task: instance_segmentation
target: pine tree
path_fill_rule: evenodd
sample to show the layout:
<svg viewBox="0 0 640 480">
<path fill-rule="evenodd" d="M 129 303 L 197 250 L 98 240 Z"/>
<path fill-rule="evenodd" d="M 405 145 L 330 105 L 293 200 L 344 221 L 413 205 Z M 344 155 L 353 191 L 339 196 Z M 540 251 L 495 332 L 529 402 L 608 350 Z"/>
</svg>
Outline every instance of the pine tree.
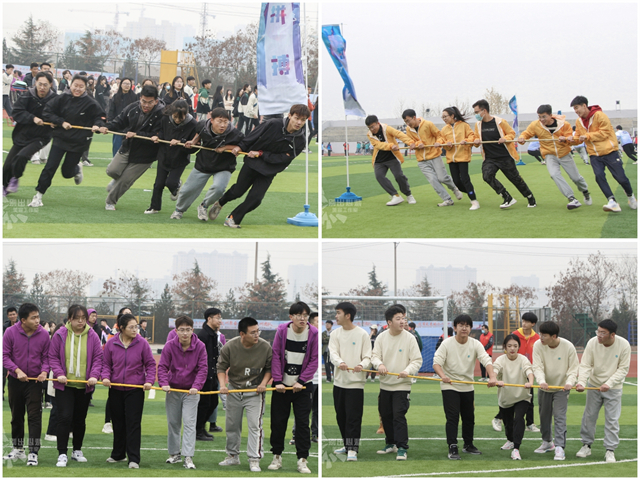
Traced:
<svg viewBox="0 0 640 480">
<path fill-rule="evenodd" d="M 244 291 L 241 297 L 241 301 L 246 302 L 247 314 L 259 320 L 278 320 L 287 318 L 286 286 L 284 280 L 276 273 L 272 271 L 270 261 L 270 255 L 268 255 L 267 260 L 262 263 L 262 280 L 255 284 L 249 283 L 245 285 Z"/>
<path fill-rule="evenodd" d="M 175 284 L 171 291 L 181 302 L 181 306 L 184 313 L 188 313 L 192 317 L 200 315 L 212 304 L 218 303 L 219 299 L 215 291 L 217 287 L 217 282 L 203 273 L 200 268 L 196 259 L 193 269 L 186 271 L 179 275 L 174 275 L 173 278 Z"/>
<path fill-rule="evenodd" d="M 175 307 L 172 296 L 170 287 L 167 282 L 159 299 L 155 303 L 153 309 L 154 316 L 161 321 L 167 320 L 175 315 Z"/>
<path fill-rule="evenodd" d="M 229 289 L 222 303 L 222 315 L 224 319 L 239 319 L 244 316 L 244 310 L 238 302 L 235 296 L 233 289 Z"/>
<path fill-rule="evenodd" d="M 41 322 L 46 322 L 55 321 L 59 315 L 59 312 L 56 303 L 53 298 L 45 293 L 44 287 L 40 275 L 35 274 L 30 292 L 29 291 L 28 301 L 39 307 Z"/>
<path fill-rule="evenodd" d="M 15 63 L 28 65 L 32 62 L 36 62 L 40 63 L 50 58 L 50 52 L 54 51 L 57 47 L 57 40 L 58 32 L 53 25 L 46 21 L 39 21 L 35 22 L 31 14 L 28 19 L 23 23 L 18 32 L 12 39 L 16 46 L 14 49 L 15 55 Z"/>
<path fill-rule="evenodd" d="M 27 293 L 27 286 L 24 275 L 17 270 L 16 262 L 11 258 L 3 273 L 3 302 L 5 306 L 18 306 L 24 302 L 24 298 Z"/>
</svg>

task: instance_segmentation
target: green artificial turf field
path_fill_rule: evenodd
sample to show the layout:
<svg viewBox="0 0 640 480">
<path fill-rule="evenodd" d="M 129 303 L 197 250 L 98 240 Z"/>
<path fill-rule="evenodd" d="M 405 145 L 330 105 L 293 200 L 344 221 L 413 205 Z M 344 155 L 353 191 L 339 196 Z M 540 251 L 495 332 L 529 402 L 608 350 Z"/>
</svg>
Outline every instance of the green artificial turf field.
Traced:
<svg viewBox="0 0 640 480">
<path fill-rule="evenodd" d="M 168 190 L 164 189 L 162 210 L 159 214 L 147 215 L 142 213 L 149 207 L 156 174 L 156 162 L 119 201 L 115 211 L 105 211 L 106 187 L 110 180 L 105 171 L 111 159 L 111 135 L 94 135 L 89 155 L 94 167 L 84 167 L 84 181 L 77 187 L 72 179 L 64 179 L 58 169 L 51 187 L 43 197 L 44 206 L 39 208 L 27 207 L 35 193 L 35 187 L 44 165 L 28 164 L 20 183 L 19 191 L 4 198 L 3 207 L 4 238 L 80 238 L 84 237 L 103 238 L 318 238 L 318 228 L 290 226 L 286 219 L 304 211 L 305 195 L 305 154 L 298 156 L 287 170 L 277 175 L 261 205 L 243 219 L 241 230 L 223 227 L 224 219 L 243 198 L 229 203 L 214 222 L 197 219 L 197 205 L 202 201 L 211 181 L 207 185 L 205 189 L 180 220 L 170 220 L 175 204 L 170 200 Z M 314 153 L 309 156 L 309 197 L 310 211 L 317 214 L 318 157 L 316 145 L 313 141 L 310 147 Z M 3 128 L 3 159 L 12 146 L 11 131 L 5 124 Z M 196 160 L 192 155 L 192 161 L 183 174 L 182 181 L 186 180 Z M 229 187 L 233 184 L 242 165 L 242 160 L 239 156 L 238 166 L 229 183 Z"/>
<path fill-rule="evenodd" d="M 504 433 L 493 431 L 491 420 L 498 411 L 496 390 L 475 385 L 475 419 L 474 444 L 483 454 L 478 456 L 462 453 L 461 426 L 458 435 L 461 461 L 448 461 L 445 431 L 445 418 L 439 384 L 433 381 L 418 380 L 412 387 L 410 408 L 407 415 L 410 441 L 407 461 L 395 461 L 395 454 L 379 455 L 375 452 L 385 446 L 384 435 L 375 434 L 379 424 L 377 405 L 379 382 L 366 382 L 361 442 L 357 462 L 346 462 L 346 455 L 335 455 L 333 450 L 342 446 L 336 421 L 330 384 L 323 383 L 323 440 L 322 469 L 323 477 L 402 476 L 523 477 L 637 477 L 637 386 L 624 385 L 620 423 L 620 444 L 615 453 L 618 463 L 605 465 L 603 441 L 604 414 L 601 410 L 591 457 L 578 458 L 574 455 L 581 448 L 580 425 L 587 394 L 574 392 L 570 394 L 567 418 L 568 429 L 565 461 L 553 461 L 553 453 L 541 454 L 533 453 L 541 444 L 540 433 L 526 432 L 520 450 L 522 461 L 515 462 L 510 459 L 510 452 L 499 449 L 506 440 Z M 538 424 L 537 400 L 535 406 L 535 423 Z"/>
<path fill-rule="evenodd" d="M 596 183 L 592 169 L 576 156 L 575 160 L 580 172 L 587 182 L 594 204 L 569 211 L 566 207 L 567 201 L 551 179 L 546 168 L 529 155 L 522 155 L 526 166 L 517 167 L 536 198 L 537 208 L 527 208 L 527 201 L 502 174 L 498 172 L 498 178 L 517 201 L 516 205 L 504 210 L 500 209 L 501 198 L 482 180 L 480 155 L 474 155 L 470 167 L 470 174 L 481 208 L 475 211 L 469 211 L 470 202 L 467 196 L 449 207 L 436 207 L 441 200 L 418 168 L 415 156 L 406 158 L 403 167 L 417 202 L 414 206 L 404 203 L 391 207 L 384 205 L 390 198 L 375 179 L 370 156 L 350 156 L 350 184 L 352 192 L 364 198 L 361 202 L 336 204 L 334 198 L 345 192 L 346 182 L 345 156 L 322 157 L 323 210 L 322 219 L 323 238 L 637 238 L 637 212 L 628 208 L 626 194 L 607 171 L 607 179 L 622 208 L 621 213 L 606 213 L 601 208 L 607 201 Z M 635 192 L 637 188 L 637 166 L 624 156 L 624 166 Z M 564 176 L 583 204 L 583 198 L 564 171 Z M 397 189 L 396 181 L 389 172 L 388 177 Z"/>
<path fill-rule="evenodd" d="M 167 444 L 167 425 L 164 402 L 165 392 L 156 391 L 156 398 L 152 400 L 146 399 L 142 424 L 142 437 L 141 462 L 139 470 L 129 469 L 127 462 L 108 464 L 104 461 L 110 456 L 114 435 L 101 433 L 103 427 L 107 392 L 106 388 L 98 386 L 93 399 L 94 408 L 90 408 L 86 422 L 87 428 L 82 450 L 88 462 L 78 463 L 70 459 L 66 468 L 55 467 L 58 454 L 55 442 L 43 441 L 39 456 L 39 466 L 27 468 L 25 460 L 14 463 L 3 462 L 3 476 L 40 478 L 61 477 L 191 477 L 196 476 L 213 477 L 284 476 L 299 477 L 295 447 L 288 444 L 294 416 L 290 418 L 283 456 L 283 469 L 271 472 L 267 468 L 273 457 L 269 451 L 271 391 L 266 394 L 267 402 L 264 418 L 265 441 L 264 445 L 265 455 L 261 462 L 262 474 L 250 473 L 246 451 L 247 436 L 246 419 L 244 418 L 240 459 L 242 465 L 226 467 L 217 465 L 225 458 L 225 433 L 215 433 L 213 442 L 196 442 L 196 452 L 194 457 L 195 471 L 185 469 L 182 464 L 165 464 L 168 457 Z M 11 414 L 6 400 L 3 404 L 3 456 L 11 450 Z M 318 444 L 312 443 L 308 464 L 314 474 L 318 473 Z M 225 412 L 219 402 L 217 424 L 225 429 Z M 51 410 L 46 408 L 43 412 L 43 439 Z M 68 454 L 70 458 L 73 443 L 70 439 Z"/>
</svg>

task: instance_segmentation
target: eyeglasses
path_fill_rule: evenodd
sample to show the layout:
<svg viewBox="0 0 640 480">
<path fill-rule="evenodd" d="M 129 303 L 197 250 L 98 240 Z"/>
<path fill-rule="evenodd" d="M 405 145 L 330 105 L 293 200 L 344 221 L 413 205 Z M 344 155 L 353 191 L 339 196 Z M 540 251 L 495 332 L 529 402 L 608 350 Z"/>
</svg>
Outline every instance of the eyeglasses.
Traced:
<svg viewBox="0 0 640 480">
<path fill-rule="evenodd" d="M 193 332 L 193 330 L 192 328 L 188 328 L 184 329 L 185 328 L 180 328 L 176 330 L 178 334 L 189 334 Z"/>
<path fill-rule="evenodd" d="M 256 337 L 260 336 L 261 332 L 261 330 L 257 330 L 254 332 L 247 332 L 244 334 L 249 335 Z"/>
<path fill-rule="evenodd" d="M 309 317 L 309 315 L 307 314 L 295 314 L 292 316 L 302 319 L 308 319 Z"/>
<path fill-rule="evenodd" d="M 140 329 L 139 325 L 130 325 L 132 326 L 127 326 L 126 329 L 129 330 L 133 331 L 138 330 Z"/>
</svg>

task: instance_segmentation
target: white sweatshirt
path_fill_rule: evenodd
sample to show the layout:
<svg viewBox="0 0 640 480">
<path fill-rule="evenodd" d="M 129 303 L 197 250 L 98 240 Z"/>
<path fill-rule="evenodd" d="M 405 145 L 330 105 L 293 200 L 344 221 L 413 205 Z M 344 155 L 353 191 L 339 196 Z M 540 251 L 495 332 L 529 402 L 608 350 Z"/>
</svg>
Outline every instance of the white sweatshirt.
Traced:
<svg viewBox="0 0 640 480">
<path fill-rule="evenodd" d="M 451 380 L 466 381 L 474 381 L 474 373 L 476 360 L 479 360 L 483 366 L 492 365 L 492 359 L 486 352 L 482 344 L 476 339 L 469 337 L 466 343 L 462 344 L 458 342 L 454 336 L 444 340 L 434 355 L 433 364 L 441 366 L 444 372 Z M 474 385 L 453 383 L 451 384 L 440 382 L 441 390 L 455 390 L 461 392 L 468 392 L 474 390 Z"/>
<path fill-rule="evenodd" d="M 524 355 L 518 354 L 516 360 L 510 360 L 505 353 L 493 362 L 493 367 L 496 374 L 497 380 L 501 380 L 505 383 L 516 384 L 524 384 L 528 382 L 528 375 L 533 373 L 531 364 Z M 498 402 L 500 407 L 504 408 L 508 408 L 521 401 L 530 401 L 531 397 L 530 389 L 526 389 L 521 387 L 505 387 L 498 388 Z"/>
<path fill-rule="evenodd" d="M 388 371 L 394 373 L 400 373 L 404 371 L 410 375 L 414 375 L 418 373 L 423 363 L 423 359 L 415 338 L 412 334 L 404 330 L 397 335 L 393 336 L 388 329 L 377 336 L 374 346 L 371 361 L 373 368 L 377 370 L 380 365 L 384 364 Z M 403 378 L 393 375 L 387 375 L 385 376 L 380 376 L 380 389 L 388 391 L 398 391 L 411 390 L 411 378 Z"/>
<path fill-rule="evenodd" d="M 616 335 L 613 345 L 607 347 L 599 343 L 596 337 L 589 340 L 582 356 L 579 368 L 579 373 L 578 384 L 586 387 L 588 383 L 595 387 L 599 387 L 604 384 L 608 385 L 612 389 L 622 389 L 624 380 L 629 370 L 630 362 L 631 348 L 629 342 L 625 339 Z"/>
<path fill-rule="evenodd" d="M 559 338 L 560 342 L 557 347 L 553 348 L 543 345 L 539 339 L 534 343 L 533 350 L 533 371 L 538 384 L 544 383 L 555 386 L 563 386 L 567 384 L 574 385 L 577 379 L 579 363 L 575 347 L 571 342 L 563 338 Z"/>
<path fill-rule="evenodd" d="M 352 371 L 343 371 L 339 369 L 339 365 L 344 362 L 349 367 L 353 368 L 360 365 L 365 369 L 369 369 L 371 360 L 371 343 L 368 335 L 363 328 L 357 326 L 350 330 L 339 328 L 331 331 L 329 344 L 330 360 L 335 366 L 334 375 L 334 385 L 346 389 L 363 389 L 365 384 L 366 376 L 365 372 L 356 373 Z"/>
</svg>

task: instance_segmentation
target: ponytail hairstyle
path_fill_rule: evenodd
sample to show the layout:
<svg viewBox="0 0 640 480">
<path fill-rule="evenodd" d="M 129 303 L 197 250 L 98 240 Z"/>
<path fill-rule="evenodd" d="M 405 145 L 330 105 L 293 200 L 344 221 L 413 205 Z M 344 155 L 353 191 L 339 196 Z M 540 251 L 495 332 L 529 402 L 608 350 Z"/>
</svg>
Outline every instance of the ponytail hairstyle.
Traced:
<svg viewBox="0 0 640 480">
<path fill-rule="evenodd" d="M 184 120 L 189 112 L 189 107 L 187 101 L 182 99 L 179 99 L 170 104 L 163 110 L 163 114 L 172 117 L 174 113 L 177 114 L 180 119 L 180 122 L 184 121 Z"/>
<path fill-rule="evenodd" d="M 443 109 L 443 111 L 448 113 L 449 115 L 453 117 L 455 121 L 461 121 L 467 123 L 468 123 L 468 118 L 469 118 L 466 113 L 461 113 L 457 107 L 454 106 Z"/>
</svg>

